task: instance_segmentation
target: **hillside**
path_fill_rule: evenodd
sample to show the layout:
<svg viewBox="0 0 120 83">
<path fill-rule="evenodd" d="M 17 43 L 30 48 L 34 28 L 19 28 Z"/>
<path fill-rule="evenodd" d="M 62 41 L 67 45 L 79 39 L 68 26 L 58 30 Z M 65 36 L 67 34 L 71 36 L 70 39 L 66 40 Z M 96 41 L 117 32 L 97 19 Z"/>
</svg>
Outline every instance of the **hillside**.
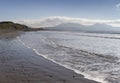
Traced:
<svg viewBox="0 0 120 83">
<path fill-rule="evenodd" d="M 1 32 L 5 31 L 3 32 L 10 31 L 30 31 L 43 30 L 41 28 L 37 29 L 28 27 L 28 26 L 16 23 L 15 23 L 8 21 L 3 21 L 5 22 L 0 22 L 0 32 Z"/>
<path fill-rule="evenodd" d="M 28 30 L 29 28 L 27 26 L 15 23 L 7 21 L 3 22 L 0 22 L 0 30 Z"/>
</svg>

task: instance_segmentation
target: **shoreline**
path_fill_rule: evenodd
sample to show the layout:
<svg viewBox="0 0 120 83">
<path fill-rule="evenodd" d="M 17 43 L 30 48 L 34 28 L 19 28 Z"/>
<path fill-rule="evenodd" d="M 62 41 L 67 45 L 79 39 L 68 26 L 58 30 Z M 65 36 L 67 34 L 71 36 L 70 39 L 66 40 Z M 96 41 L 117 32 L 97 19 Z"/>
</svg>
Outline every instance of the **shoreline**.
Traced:
<svg viewBox="0 0 120 83">
<path fill-rule="evenodd" d="M 95 80 L 92 79 L 88 77 L 87 79 L 87 76 L 83 75 L 85 74 L 80 73 L 80 71 L 79 71 L 67 66 L 68 65 L 64 65 L 59 63 L 54 60 L 51 59 L 47 57 L 43 57 L 46 55 L 40 54 L 40 53 L 35 50 L 37 49 L 33 49 L 34 52 L 41 57 L 45 58 L 45 59 L 50 61 L 56 64 L 57 65 L 58 65 L 72 71 L 77 74 L 80 75 L 85 79 L 86 79 L 97 82 L 98 83 L 102 83 L 102 82 Z M 73 75 L 73 78 L 75 78 L 75 75 Z M 29 47 L 28 47 L 28 48 L 32 49 Z"/>
<path fill-rule="evenodd" d="M 68 69 L 53 62 L 49 60 L 44 58 L 44 57 L 38 55 L 31 49 L 29 49 L 20 43 L 17 39 L 9 40 L 4 41 L 4 39 L 0 39 L 0 47 L 1 45 L 0 52 L 0 83 L 100 83 L 91 80 L 85 79 L 83 75 L 75 73 L 73 70 Z M 13 34 L 12 36 L 14 36 Z"/>
<path fill-rule="evenodd" d="M 22 33 L 24 32 L 20 31 L 16 31 L 18 30 L 14 31 L 4 31 L 6 32 L 0 31 L 0 39 L 9 38 L 15 38 L 21 34 Z"/>
</svg>

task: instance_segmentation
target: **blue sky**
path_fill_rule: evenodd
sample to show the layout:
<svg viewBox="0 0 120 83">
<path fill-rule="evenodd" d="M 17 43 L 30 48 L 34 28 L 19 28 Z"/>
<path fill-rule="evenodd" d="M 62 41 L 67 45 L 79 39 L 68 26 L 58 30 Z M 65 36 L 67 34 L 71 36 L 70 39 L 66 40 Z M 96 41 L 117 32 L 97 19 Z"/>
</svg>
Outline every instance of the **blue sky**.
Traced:
<svg viewBox="0 0 120 83">
<path fill-rule="evenodd" d="M 0 0 L 0 19 L 2 20 L 19 19 L 36 19 L 51 16 L 63 16 L 79 18 L 102 19 L 119 19 L 120 17 L 120 8 L 119 4 L 116 8 L 116 5 L 120 3 L 120 0 Z"/>
</svg>

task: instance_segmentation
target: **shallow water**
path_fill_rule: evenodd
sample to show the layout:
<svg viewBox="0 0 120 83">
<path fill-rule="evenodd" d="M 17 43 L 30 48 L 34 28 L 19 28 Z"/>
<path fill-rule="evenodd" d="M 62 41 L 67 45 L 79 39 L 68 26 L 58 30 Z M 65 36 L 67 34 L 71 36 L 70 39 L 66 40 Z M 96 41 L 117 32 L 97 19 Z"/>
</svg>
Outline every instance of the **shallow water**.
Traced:
<svg viewBox="0 0 120 83">
<path fill-rule="evenodd" d="M 57 63 L 75 71 L 76 72 L 82 74 L 87 78 L 101 82 L 106 83 L 120 83 L 120 38 L 119 40 L 120 36 L 119 34 L 107 34 L 81 33 L 64 32 L 46 31 L 43 31 L 39 32 L 28 32 L 25 34 L 17 38 L 19 41 L 27 47 L 33 49 L 37 54 L 49 59 Z"/>
</svg>

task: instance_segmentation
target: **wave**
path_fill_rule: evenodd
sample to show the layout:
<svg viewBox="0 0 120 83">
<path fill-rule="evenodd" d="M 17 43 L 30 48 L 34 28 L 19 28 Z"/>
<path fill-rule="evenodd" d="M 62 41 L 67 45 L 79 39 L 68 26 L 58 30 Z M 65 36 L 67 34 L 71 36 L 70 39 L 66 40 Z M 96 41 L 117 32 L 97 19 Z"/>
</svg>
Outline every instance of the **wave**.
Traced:
<svg viewBox="0 0 120 83">
<path fill-rule="evenodd" d="M 94 37 L 101 38 L 112 39 L 120 39 L 120 37 L 110 37 L 100 36 L 88 35 L 78 35 L 81 36 Z"/>
<path fill-rule="evenodd" d="M 82 33 L 74 32 L 69 32 L 65 31 L 67 32 L 60 32 L 60 33 L 67 34 L 65 33 L 70 34 L 72 34 L 80 36 L 91 37 L 103 38 L 108 39 L 120 39 L 120 34 L 107 34 L 95 33 L 88 33 L 80 32 Z M 60 31 L 55 31 L 58 32 L 59 34 L 59 32 Z"/>
<path fill-rule="evenodd" d="M 103 83 L 108 83 L 102 79 L 104 79 L 105 78 L 101 76 L 98 78 L 95 77 L 97 76 L 91 76 L 90 74 L 84 73 L 76 69 L 75 69 L 72 67 L 68 65 L 62 64 L 56 61 L 55 60 L 48 57 L 47 56 L 47 55 L 42 54 L 38 51 L 37 50 L 37 49 L 31 47 L 26 44 L 18 37 L 18 40 L 26 47 L 33 50 L 36 54 L 41 56 L 57 64 L 66 68 L 74 71 L 74 72 L 79 74 L 84 75 L 84 78 L 92 80 Z"/>
<path fill-rule="evenodd" d="M 60 65 L 72 70 L 77 73 L 80 74 L 84 75 L 85 78 L 93 80 L 104 83 L 119 83 L 120 79 L 119 80 L 120 74 L 120 62 L 119 57 L 107 54 L 108 53 L 103 54 L 100 52 L 88 50 L 82 49 L 81 47 L 76 49 L 74 45 L 70 46 L 69 47 L 69 43 L 67 45 L 66 41 L 68 40 L 69 41 L 69 38 L 72 36 L 70 35 L 66 37 L 63 37 L 64 35 L 59 34 L 54 38 L 52 34 L 50 37 L 49 34 L 46 35 L 46 33 L 44 34 L 45 33 L 34 35 L 34 33 L 32 34 L 32 38 L 30 34 L 20 37 L 16 38 L 25 46 L 30 49 L 31 49 L 38 55 L 43 56 L 43 57 L 52 61 Z M 104 39 L 105 45 L 107 45 L 108 41 L 105 41 Z M 61 37 L 56 39 L 58 40 L 55 40 L 57 36 L 58 37 Z M 80 39 L 85 40 L 80 37 Z M 79 43 L 77 42 L 75 41 L 75 43 Z M 82 44 L 78 45 L 81 46 Z M 110 44 L 109 42 L 108 46 Z M 74 36 L 73 39 L 74 41 Z M 94 43 L 93 39 L 92 40 Z M 95 38 L 94 40 L 96 40 Z M 101 41 L 100 39 L 99 41 Z M 62 44 L 61 42 L 62 40 Z M 102 44 L 101 42 L 100 44 Z M 98 46 L 100 46 L 99 44 Z M 103 44 L 102 46 L 104 46 Z M 102 52 L 104 52 L 103 50 Z M 52 36 L 52 39 L 51 37 Z M 63 38 L 65 39 L 62 39 Z M 103 42 L 103 39 L 102 40 Z"/>
</svg>

